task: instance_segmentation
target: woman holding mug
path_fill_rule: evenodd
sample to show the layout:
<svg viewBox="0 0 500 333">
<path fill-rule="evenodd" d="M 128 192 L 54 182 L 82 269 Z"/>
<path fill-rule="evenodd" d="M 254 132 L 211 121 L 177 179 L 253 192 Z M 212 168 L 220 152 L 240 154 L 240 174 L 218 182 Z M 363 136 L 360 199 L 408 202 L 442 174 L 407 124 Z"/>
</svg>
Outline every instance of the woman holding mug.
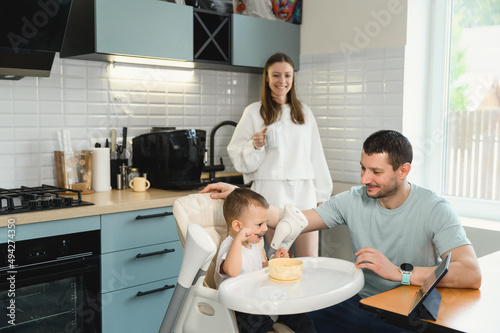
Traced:
<svg viewBox="0 0 500 333">
<path fill-rule="evenodd" d="M 228 153 L 236 170 L 243 174 L 245 183 L 252 182 L 251 189 L 263 195 L 271 205 L 282 207 L 288 203 L 302 210 L 312 208 L 328 199 L 332 195 L 333 184 L 323 150 L 316 121 L 310 108 L 296 99 L 294 66 L 290 57 L 282 53 L 276 53 L 267 60 L 264 70 L 260 102 L 253 103 L 246 107 L 228 146 Z M 296 256 L 318 256 L 318 231 L 298 236 L 294 244 Z M 268 231 L 266 241 L 270 243 L 274 232 Z"/>
</svg>

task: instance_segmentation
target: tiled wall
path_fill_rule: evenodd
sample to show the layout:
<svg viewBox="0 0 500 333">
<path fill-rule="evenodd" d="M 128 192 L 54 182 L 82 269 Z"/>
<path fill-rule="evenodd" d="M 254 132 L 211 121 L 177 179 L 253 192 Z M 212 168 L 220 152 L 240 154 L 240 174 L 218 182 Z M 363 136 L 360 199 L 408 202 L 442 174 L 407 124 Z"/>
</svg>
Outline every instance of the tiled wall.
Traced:
<svg viewBox="0 0 500 333">
<path fill-rule="evenodd" d="M 97 140 L 103 143 L 112 128 L 117 128 L 120 138 L 122 126 L 128 127 L 129 138 L 148 131 L 153 126 L 174 126 L 178 128 L 199 128 L 207 131 L 207 138 L 212 127 L 224 119 L 238 121 L 245 106 L 259 99 L 261 75 L 228 72 L 157 68 L 63 59 L 56 58 L 50 78 L 25 78 L 19 81 L 0 81 L 0 187 L 9 188 L 25 185 L 55 184 L 53 151 L 58 149 L 55 132 L 62 128 L 70 129 L 74 151 L 89 148 Z M 347 57 L 341 53 L 301 55 L 301 68 L 297 76 L 299 97 L 312 107 L 319 125 L 327 158 L 334 180 L 342 182 L 359 182 L 359 151 L 363 139 L 376 129 L 385 128 L 401 129 L 404 48 L 387 48 L 354 52 Z M 227 125 L 217 132 L 215 158 L 223 157 L 228 171 L 233 171 L 225 149 L 233 130 Z"/>
<path fill-rule="evenodd" d="M 360 177 L 360 170 L 359 161 L 363 142 L 367 136 L 379 129 L 387 129 L 402 130 L 403 87 L 404 62 L 404 47 L 393 47 L 391 48 L 371 49 L 355 51 L 348 54 L 341 52 L 310 55 L 301 55 L 301 69 L 298 73 L 298 89 L 301 99 L 311 107 L 317 119 L 327 159 L 334 182 L 359 183 Z"/>
</svg>

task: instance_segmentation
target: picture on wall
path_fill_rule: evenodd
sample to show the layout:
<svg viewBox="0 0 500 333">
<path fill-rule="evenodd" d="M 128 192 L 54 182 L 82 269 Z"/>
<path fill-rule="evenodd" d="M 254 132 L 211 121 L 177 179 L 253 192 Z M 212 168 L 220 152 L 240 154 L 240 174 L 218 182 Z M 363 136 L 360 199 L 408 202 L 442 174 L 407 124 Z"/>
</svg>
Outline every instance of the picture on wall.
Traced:
<svg viewBox="0 0 500 333">
<path fill-rule="evenodd" d="M 166 0 L 164 1 L 174 2 L 191 6 L 202 9 L 212 10 L 223 13 L 232 13 L 262 18 L 272 20 L 284 21 L 295 24 L 301 24 L 302 12 L 302 4 L 303 0 Z"/>
<path fill-rule="evenodd" d="M 301 24 L 302 10 L 302 0 L 233 0 L 233 7 L 234 13 L 251 16 L 259 17 L 272 20 L 278 20 L 297 24 Z"/>
</svg>

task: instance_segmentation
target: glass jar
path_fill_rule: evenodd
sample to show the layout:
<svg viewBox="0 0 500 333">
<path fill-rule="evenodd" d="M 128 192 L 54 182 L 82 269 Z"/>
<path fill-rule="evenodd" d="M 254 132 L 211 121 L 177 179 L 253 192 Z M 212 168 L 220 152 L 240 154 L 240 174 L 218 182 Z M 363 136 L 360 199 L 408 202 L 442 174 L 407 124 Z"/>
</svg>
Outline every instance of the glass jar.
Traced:
<svg viewBox="0 0 500 333">
<path fill-rule="evenodd" d="M 133 179 L 136 177 L 140 177 L 140 172 L 139 174 L 138 168 L 130 167 L 128 171 L 128 183 Z"/>
</svg>

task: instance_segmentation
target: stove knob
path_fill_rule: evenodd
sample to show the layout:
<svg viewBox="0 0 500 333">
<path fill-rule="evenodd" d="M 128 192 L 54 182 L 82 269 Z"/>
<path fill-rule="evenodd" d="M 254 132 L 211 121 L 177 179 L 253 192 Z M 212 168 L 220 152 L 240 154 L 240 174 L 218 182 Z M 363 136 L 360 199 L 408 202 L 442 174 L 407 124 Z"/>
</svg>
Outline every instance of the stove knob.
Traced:
<svg viewBox="0 0 500 333">
<path fill-rule="evenodd" d="M 72 206 L 73 204 L 73 198 L 71 197 L 65 197 L 64 200 L 66 206 Z"/>
<path fill-rule="evenodd" d="M 29 209 L 31 210 L 35 210 L 38 209 L 38 201 L 36 200 L 30 200 L 28 204 L 29 205 Z"/>
<path fill-rule="evenodd" d="M 60 207 L 62 204 L 62 198 L 60 197 L 55 197 L 57 198 L 53 198 L 53 203 L 55 207 Z"/>
<path fill-rule="evenodd" d="M 49 199 L 45 199 L 41 201 L 42 208 L 49 208 L 50 206 L 50 201 Z"/>
</svg>

